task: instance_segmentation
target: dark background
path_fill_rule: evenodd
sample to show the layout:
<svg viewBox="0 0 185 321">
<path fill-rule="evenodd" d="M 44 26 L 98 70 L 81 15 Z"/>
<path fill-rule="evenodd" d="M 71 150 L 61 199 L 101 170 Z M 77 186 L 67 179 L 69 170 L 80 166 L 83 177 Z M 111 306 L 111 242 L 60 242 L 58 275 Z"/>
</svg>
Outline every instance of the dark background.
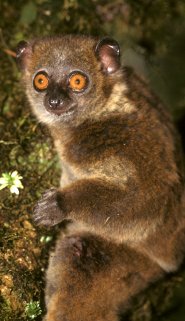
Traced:
<svg viewBox="0 0 185 321">
<path fill-rule="evenodd" d="M 185 121 L 185 1 L 159 0 L 128 0 L 102 1 L 68 0 L 6 1 L 0 0 L 0 158 L 0 176 L 5 172 L 16 170 L 23 176 L 24 189 L 20 191 L 20 195 L 11 194 L 8 188 L 0 191 L 0 244 L 1 248 L 0 257 L 0 288 L 1 292 L 0 303 L 0 321 L 14 320 L 19 321 L 31 320 L 25 309 L 26 304 L 32 300 L 39 301 L 43 311 L 44 270 L 47 263 L 48 248 L 52 247 L 52 242 L 47 242 L 46 236 L 54 236 L 53 231 L 36 229 L 32 223 L 31 214 L 33 206 L 45 189 L 58 184 L 60 173 L 57 157 L 47 130 L 44 126 L 38 125 L 35 119 L 31 114 L 25 97 L 14 57 L 16 44 L 23 39 L 28 40 L 39 36 L 66 33 L 79 33 L 97 35 L 110 35 L 119 41 L 121 47 L 123 64 L 128 64 L 134 67 L 137 71 L 151 86 L 169 108 L 182 136 L 183 144 L 185 145 L 184 129 Z M 185 270 L 183 266 L 180 272 L 169 276 L 137 299 L 132 310 L 127 319 L 133 321 L 185 321 Z M 41 320 L 41 316 L 35 316 L 35 320 Z"/>
</svg>

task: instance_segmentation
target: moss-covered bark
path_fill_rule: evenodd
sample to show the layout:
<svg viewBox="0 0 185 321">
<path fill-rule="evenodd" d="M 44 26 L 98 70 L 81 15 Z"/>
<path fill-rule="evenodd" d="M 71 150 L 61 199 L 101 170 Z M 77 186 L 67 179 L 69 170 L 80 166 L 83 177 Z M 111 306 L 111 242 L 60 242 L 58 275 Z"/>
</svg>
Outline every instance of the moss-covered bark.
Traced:
<svg viewBox="0 0 185 321">
<path fill-rule="evenodd" d="M 185 27 L 184 21 L 185 15 L 185 4 L 181 1 L 167 1 L 161 0 L 153 1 L 135 0 L 96 1 L 66 0 L 62 1 L 40 0 L 26 2 L 22 0 L 11 2 L 7 0 L 1 0 L 0 5 L 1 18 L 0 23 L 0 153 L 0 176 L 5 172 L 17 171 L 23 178 L 24 189 L 20 191 L 20 195 L 11 194 L 8 188 L 0 191 L 0 242 L 1 246 L 0 259 L 0 321 L 23 321 L 31 319 L 31 313 L 24 309 L 30 301 L 39 301 L 43 310 L 44 270 L 47 264 L 48 251 L 52 244 L 48 235 L 54 237 L 55 231 L 36 229 L 32 223 L 31 215 L 34 204 L 44 190 L 58 184 L 60 171 L 53 145 L 46 128 L 38 124 L 30 112 L 19 80 L 20 76 L 15 63 L 14 54 L 16 43 L 20 40 L 49 34 L 70 33 L 78 32 L 95 35 L 108 34 L 117 38 L 121 43 L 123 54 L 123 60 L 134 66 L 151 84 L 158 93 L 170 106 L 175 118 L 180 119 L 185 112 L 185 84 L 184 43 L 183 39 Z M 128 319 L 134 321 L 146 320 L 175 321 L 184 321 L 185 315 L 185 274 L 183 270 L 167 278 L 150 289 L 136 301 Z M 35 311 L 35 320 L 41 320 L 41 315 L 36 316 L 38 311 Z"/>
</svg>

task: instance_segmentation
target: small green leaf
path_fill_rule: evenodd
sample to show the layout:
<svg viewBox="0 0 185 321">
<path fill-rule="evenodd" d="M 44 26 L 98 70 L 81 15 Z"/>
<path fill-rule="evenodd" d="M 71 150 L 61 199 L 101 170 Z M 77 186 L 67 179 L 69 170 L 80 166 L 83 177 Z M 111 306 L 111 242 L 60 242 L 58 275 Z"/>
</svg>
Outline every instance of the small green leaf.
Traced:
<svg viewBox="0 0 185 321">
<path fill-rule="evenodd" d="M 51 241 L 52 240 L 52 236 L 41 236 L 40 241 L 42 243 L 47 243 Z"/>
</svg>

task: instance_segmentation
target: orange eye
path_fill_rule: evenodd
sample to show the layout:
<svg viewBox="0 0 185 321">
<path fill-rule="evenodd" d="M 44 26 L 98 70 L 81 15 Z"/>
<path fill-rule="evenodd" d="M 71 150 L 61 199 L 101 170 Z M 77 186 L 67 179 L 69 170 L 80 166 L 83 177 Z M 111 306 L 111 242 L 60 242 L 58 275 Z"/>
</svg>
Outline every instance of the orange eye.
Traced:
<svg viewBox="0 0 185 321">
<path fill-rule="evenodd" d="M 48 86 L 49 82 L 48 77 L 46 73 L 41 72 L 37 74 L 34 79 L 33 83 L 36 90 L 41 91 L 45 90 Z"/>
<path fill-rule="evenodd" d="M 73 91 L 80 92 L 82 91 L 87 87 L 88 81 L 87 77 L 83 74 L 79 72 L 75 73 L 74 75 L 74 73 L 70 76 L 69 81 L 69 86 Z"/>
</svg>

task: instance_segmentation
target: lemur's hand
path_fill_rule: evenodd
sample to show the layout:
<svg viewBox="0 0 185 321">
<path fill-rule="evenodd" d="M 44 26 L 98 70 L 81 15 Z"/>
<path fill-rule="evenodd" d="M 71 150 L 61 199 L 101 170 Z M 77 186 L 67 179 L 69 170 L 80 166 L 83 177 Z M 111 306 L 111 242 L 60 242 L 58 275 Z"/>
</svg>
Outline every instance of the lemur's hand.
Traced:
<svg viewBox="0 0 185 321">
<path fill-rule="evenodd" d="M 65 217 L 62 208 L 60 208 L 61 201 L 62 197 L 62 193 L 55 188 L 51 188 L 44 193 L 41 198 L 38 202 L 34 209 L 34 213 L 33 218 L 36 225 L 42 226 L 53 226 L 61 222 Z"/>
</svg>

